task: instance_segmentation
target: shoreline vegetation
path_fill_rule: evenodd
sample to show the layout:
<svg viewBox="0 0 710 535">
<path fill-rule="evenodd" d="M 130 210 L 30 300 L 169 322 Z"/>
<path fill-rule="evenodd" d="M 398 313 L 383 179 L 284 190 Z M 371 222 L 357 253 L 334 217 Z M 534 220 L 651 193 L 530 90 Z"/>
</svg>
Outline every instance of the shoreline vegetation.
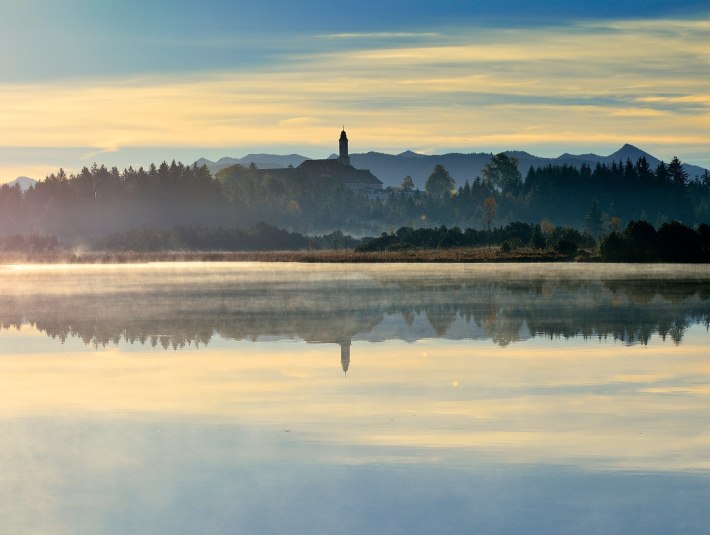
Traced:
<svg viewBox="0 0 710 535">
<path fill-rule="evenodd" d="M 553 250 L 520 249 L 506 252 L 499 247 L 489 247 L 485 246 L 442 249 L 417 249 L 393 251 L 358 251 L 350 249 L 329 250 L 275 251 L 218 251 L 100 252 L 96 251 L 86 252 L 20 253 L 0 252 L 0 264 L 6 265 L 17 264 L 118 264 L 164 262 L 285 262 L 308 263 L 448 263 L 565 262 L 601 262 L 597 250 L 579 250 L 575 256 L 566 255 Z"/>
<path fill-rule="evenodd" d="M 393 232 L 384 232 L 378 237 L 355 238 L 337 231 L 321 236 L 307 236 L 261 223 L 249 230 L 233 229 L 213 229 L 176 227 L 169 231 L 153 231 L 145 228 L 113 235 L 87 246 L 60 242 L 57 237 L 35 234 L 27 236 L 17 235 L 0 239 L 0 264 L 70 263 L 75 264 L 137 263 L 189 261 L 198 262 L 254 262 L 351 263 L 408 262 L 413 263 L 554 262 L 673 263 L 710 263 L 710 225 L 702 224 L 695 230 L 675 221 L 663 224 L 658 230 L 645 221 L 631 221 L 624 231 L 614 231 L 598 239 L 570 228 L 514 222 L 502 227 L 485 230 L 440 227 L 422 228 L 402 227 Z"/>
<path fill-rule="evenodd" d="M 402 186 L 376 192 L 353 190 L 327 175 L 317 176 L 288 172 L 288 176 L 251 167 L 231 166 L 213 176 L 205 166 L 175 163 L 121 171 L 95 165 L 70 176 L 61 170 L 23 192 L 19 186 L 0 185 L 0 263 L 109 263 L 191 261 L 342 262 L 557 262 L 564 261 L 710 263 L 710 194 L 710 170 L 691 181 L 678 158 L 653 170 L 645 158 L 591 167 L 550 166 L 529 170 L 524 181 L 515 158 L 502 153 L 494 155 L 478 177 L 455 190 L 456 182 L 442 165 L 436 165 L 423 190 L 413 188 L 412 177 L 405 177 Z"/>
</svg>

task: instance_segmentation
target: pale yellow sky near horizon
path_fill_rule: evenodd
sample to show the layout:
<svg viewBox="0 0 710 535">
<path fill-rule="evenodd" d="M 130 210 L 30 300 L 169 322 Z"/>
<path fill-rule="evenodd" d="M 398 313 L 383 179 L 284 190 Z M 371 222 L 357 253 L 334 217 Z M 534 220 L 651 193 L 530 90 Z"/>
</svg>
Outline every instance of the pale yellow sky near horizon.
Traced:
<svg viewBox="0 0 710 535">
<path fill-rule="evenodd" d="M 368 40 L 354 35 L 321 36 L 325 43 L 320 53 L 294 54 L 277 65 L 241 70 L 120 78 L 55 80 L 47 83 L 0 83 L 0 182 L 24 175 L 41 178 L 61 167 L 72 173 L 93 162 L 144 165 L 165 158 L 166 149 L 179 161 L 187 149 L 234 147 L 233 153 L 221 156 L 240 156 L 249 152 L 301 152 L 307 156 L 324 157 L 334 151 L 334 130 L 345 124 L 355 152 L 377 151 L 394 153 L 409 149 L 426 153 L 522 150 L 548 157 L 567 152 L 610 152 L 629 142 L 667 161 L 676 154 L 684 161 L 710 167 L 710 47 L 710 20 L 661 21 L 655 20 L 579 24 L 541 29 L 477 29 L 475 33 L 425 34 L 388 45 L 368 46 Z M 124 162 L 122 151 L 142 149 L 148 161 Z M 32 153 L 40 155 L 43 149 L 53 149 L 57 161 L 32 161 Z M 329 42 L 353 41 L 351 47 L 328 49 Z M 162 157 L 151 158 L 151 147 L 163 147 Z M 26 155 L 12 159 L 13 149 Z"/>
</svg>

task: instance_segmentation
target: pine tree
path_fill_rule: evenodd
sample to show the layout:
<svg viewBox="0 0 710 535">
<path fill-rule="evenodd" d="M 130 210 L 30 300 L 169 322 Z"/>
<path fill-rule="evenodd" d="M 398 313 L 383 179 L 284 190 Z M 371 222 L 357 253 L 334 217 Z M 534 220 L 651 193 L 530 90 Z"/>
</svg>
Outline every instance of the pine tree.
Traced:
<svg viewBox="0 0 710 535">
<path fill-rule="evenodd" d="M 671 182 L 676 185 L 682 186 L 686 185 L 688 178 L 688 174 L 683 167 L 682 162 L 675 155 L 668 167 L 668 171 Z"/>
</svg>

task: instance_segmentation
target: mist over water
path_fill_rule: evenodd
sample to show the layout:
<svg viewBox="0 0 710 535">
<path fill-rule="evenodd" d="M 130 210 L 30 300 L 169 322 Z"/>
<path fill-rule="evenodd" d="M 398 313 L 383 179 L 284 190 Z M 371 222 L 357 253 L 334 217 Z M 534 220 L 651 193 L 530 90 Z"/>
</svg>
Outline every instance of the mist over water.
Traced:
<svg viewBox="0 0 710 535">
<path fill-rule="evenodd" d="M 353 340 L 380 341 L 395 339 L 410 341 L 432 338 L 459 339 L 491 339 L 502 345 L 532 337 L 609 337 L 631 343 L 648 341 L 654 333 L 680 342 L 684 332 L 692 323 L 708 324 L 710 276 L 703 266 L 540 265 L 410 266 L 393 265 L 361 266 L 250 263 L 241 265 L 155 264 L 129 266 L 27 267 L 5 268 L 4 281 L 6 287 L 0 297 L 0 325 L 7 328 L 28 323 L 51 336 L 63 339 L 74 336 L 97 346 L 119 341 L 165 343 L 175 347 L 208 342 L 215 335 L 236 340 L 281 337 L 316 342 Z"/>
<path fill-rule="evenodd" d="M 710 316 L 710 270 L 700 265 L 403 265 L 209 264 L 192 263 L 107 266 L 0 266 L 0 434 L 0 526 L 10 533 L 418 533 L 447 532 L 508 533 L 702 533 L 710 518 L 703 504 L 710 498 L 708 325 Z"/>
</svg>

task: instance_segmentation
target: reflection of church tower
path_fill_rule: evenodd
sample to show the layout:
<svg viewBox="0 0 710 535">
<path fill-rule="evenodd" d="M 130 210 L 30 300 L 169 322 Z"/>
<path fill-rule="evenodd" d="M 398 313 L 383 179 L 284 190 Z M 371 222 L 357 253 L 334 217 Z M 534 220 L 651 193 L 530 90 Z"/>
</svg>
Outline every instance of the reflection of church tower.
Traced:
<svg viewBox="0 0 710 535">
<path fill-rule="evenodd" d="M 340 136 L 339 143 L 339 156 L 338 160 L 341 164 L 345 165 L 350 166 L 350 160 L 348 152 L 348 139 L 345 130 L 343 129 Z"/>
<path fill-rule="evenodd" d="M 352 341 L 348 340 L 340 343 L 341 351 L 341 362 L 342 368 L 346 376 L 349 367 L 350 359 L 350 350 L 351 342 Z"/>
</svg>

